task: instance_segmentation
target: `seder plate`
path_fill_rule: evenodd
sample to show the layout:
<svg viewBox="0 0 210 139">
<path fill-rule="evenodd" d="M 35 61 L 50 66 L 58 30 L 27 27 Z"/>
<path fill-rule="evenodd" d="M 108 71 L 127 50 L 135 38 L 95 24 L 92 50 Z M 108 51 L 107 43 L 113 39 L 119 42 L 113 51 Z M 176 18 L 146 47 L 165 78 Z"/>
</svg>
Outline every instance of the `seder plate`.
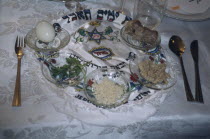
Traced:
<svg viewBox="0 0 210 139">
<path fill-rule="evenodd" d="M 96 106 L 91 103 L 84 94 L 83 89 L 83 82 L 76 87 L 67 87 L 62 90 L 66 97 L 58 95 L 59 99 L 53 102 L 56 111 L 60 112 L 66 115 L 70 115 L 78 119 L 91 124 L 102 125 L 125 125 L 146 120 L 148 118 L 156 112 L 156 107 L 161 104 L 168 93 L 165 91 L 160 91 L 157 93 L 153 90 L 143 87 L 140 83 L 130 76 L 129 65 L 129 61 L 132 61 L 136 59 L 138 55 L 142 55 L 142 52 L 127 46 L 121 39 L 119 33 L 125 22 L 132 19 L 129 17 L 109 9 L 85 9 L 85 10 L 69 14 L 60 18 L 60 19 L 53 21 L 60 24 L 62 28 L 68 31 L 71 37 L 69 44 L 58 52 L 68 52 L 71 57 L 75 57 L 83 62 L 89 62 L 87 69 L 87 74 L 96 69 L 103 68 L 110 68 L 117 69 L 124 73 L 127 79 L 129 79 L 131 88 L 133 91 L 127 103 L 111 109 L 103 109 Z M 55 85 L 48 82 L 45 83 L 48 84 L 47 88 L 52 92 L 56 93 Z M 37 56 L 39 60 L 43 61 L 48 58 L 54 58 L 49 55 L 42 56 L 40 52 Z"/>
</svg>

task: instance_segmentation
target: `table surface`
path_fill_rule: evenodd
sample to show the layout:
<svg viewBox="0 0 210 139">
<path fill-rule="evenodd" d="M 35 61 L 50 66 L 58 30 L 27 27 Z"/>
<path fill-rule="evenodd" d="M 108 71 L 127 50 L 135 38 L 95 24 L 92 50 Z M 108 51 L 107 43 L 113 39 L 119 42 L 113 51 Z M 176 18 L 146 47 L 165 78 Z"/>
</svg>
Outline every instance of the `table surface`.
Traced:
<svg viewBox="0 0 210 139">
<path fill-rule="evenodd" d="M 183 39 L 186 46 L 186 51 L 183 56 L 184 63 L 191 89 L 194 95 L 195 90 L 194 71 L 194 66 L 190 50 L 190 43 L 196 39 L 199 43 L 199 56 L 200 76 L 204 100 L 204 104 L 186 102 L 185 92 L 181 72 L 176 84 L 172 90 L 173 90 L 157 108 L 157 110 L 154 114 L 143 121 L 121 126 L 91 124 L 73 115 L 68 115 L 59 111 L 52 103 L 56 97 L 67 99 L 63 92 L 51 93 L 46 93 L 48 88 L 42 88 L 43 82 L 36 79 L 38 75 L 43 81 L 43 77 L 40 70 L 40 65 L 38 61 L 32 60 L 30 56 L 23 57 L 22 66 L 22 91 L 23 105 L 18 108 L 11 107 L 11 103 L 15 84 L 17 60 L 14 51 L 14 43 L 17 35 L 26 35 L 29 30 L 34 27 L 39 20 L 46 19 L 54 19 L 58 18 L 64 13 L 70 12 L 65 8 L 64 3 L 38 0 L 11 0 L 3 1 L 0 1 L 0 89 L 0 138 L 15 138 L 19 139 L 30 138 L 37 138 L 41 139 L 50 138 L 77 138 L 81 139 L 94 138 L 125 138 L 176 138 L 210 138 L 210 88 L 210 45 L 210 20 L 199 22 L 187 22 L 165 17 L 158 29 L 161 35 L 162 43 L 167 45 L 169 38 L 173 35 L 179 35 Z M 91 0 L 84 3 L 90 7 L 116 7 L 119 2 L 112 0 L 106 2 L 102 0 L 96 2 Z M 125 5 L 128 10 L 132 11 L 132 2 Z M 29 71 L 32 64 L 37 70 Z M 179 60 L 174 56 L 177 61 Z"/>
</svg>

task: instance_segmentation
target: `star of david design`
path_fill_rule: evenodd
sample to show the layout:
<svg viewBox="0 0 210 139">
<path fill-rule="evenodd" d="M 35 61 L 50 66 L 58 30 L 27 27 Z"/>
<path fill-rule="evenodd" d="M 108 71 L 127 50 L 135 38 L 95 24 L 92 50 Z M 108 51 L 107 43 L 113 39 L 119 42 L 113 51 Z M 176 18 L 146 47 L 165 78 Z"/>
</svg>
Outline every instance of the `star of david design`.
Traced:
<svg viewBox="0 0 210 139">
<path fill-rule="evenodd" d="M 107 39 L 103 36 L 103 32 L 98 32 L 96 28 L 93 28 L 95 29 L 91 31 L 93 32 L 87 32 L 89 36 L 89 40 L 91 41 L 91 40 L 96 42 L 98 44 L 102 43 L 101 42 L 101 40 Z"/>
</svg>

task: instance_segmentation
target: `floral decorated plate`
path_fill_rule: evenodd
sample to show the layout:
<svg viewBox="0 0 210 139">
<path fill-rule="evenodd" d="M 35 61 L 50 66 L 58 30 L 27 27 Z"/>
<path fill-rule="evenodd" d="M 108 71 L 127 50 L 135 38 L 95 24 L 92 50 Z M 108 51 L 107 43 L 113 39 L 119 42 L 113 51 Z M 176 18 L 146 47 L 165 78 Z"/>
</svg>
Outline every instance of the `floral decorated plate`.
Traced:
<svg viewBox="0 0 210 139">
<path fill-rule="evenodd" d="M 57 52 L 52 54 L 50 58 L 45 59 L 43 63 L 42 61 L 42 72 L 45 78 L 49 81 L 60 87 L 75 86 L 77 85 L 85 78 L 86 74 L 86 64 L 73 57 L 72 58 L 70 53 L 61 53 Z"/>
<path fill-rule="evenodd" d="M 93 71 L 87 75 L 84 85 L 85 85 L 84 90 L 85 88 L 85 94 L 90 101 L 95 105 L 99 107 L 106 108 L 114 108 L 127 102 L 128 102 L 129 97 L 131 92 L 130 81 L 127 77 L 126 79 L 125 73 L 114 69 L 105 69 L 101 68 L 103 69 L 98 69 Z"/>
<path fill-rule="evenodd" d="M 132 77 L 140 82 L 140 83 L 149 88 L 157 90 L 164 90 L 169 88 L 175 85 L 176 81 L 176 72 L 173 67 L 171 63 L 168 62 L 163 54 L 158 54 L 153 56 L 147 55 L 141 55 L 137 57 L 134 61 L 130 61 L 129 66 L 129 67 L 131 74 Z"/>
<path fill-rule="evenodd" d="M 123 27 L 120 31 L 120 35 L 124 43 L 125 42 L 128 46 L 141 51 L 146 54 L 153 54 L 158 52 L 159 50 L 160 52 L 160 41 L 161 43 L 160 35 L 158 35 L 158 38 L 156 44 L 154 48 L 148 49 L 149 46 L 150 48 L 149 44 L 147 44 L 143 42 L 138 41 L 133 39 L 132 38 L 131 36 L 125 33 L 125 27 Z"/>
<path fill-rule="evenodd" d="M 82 59 L 85 62 L 90 62 L 87 66 L 87 74 L 97 69 L 104 68 L 111 68 L 130 73 L 129 68 L 129 62 L 134 60 L 143 53 L 136 50 L 121 42 L 119 31 L 123 27 L 125 22 L 132 19 L 113 10 L 101 8 L 102 9 L 86 9 L 82 11 L 69 14 L 53 21 L 54 23 L 58 23 L 71 34 L 71 39 L 68 45 L 60 51 L 68 53 L 73 50 L 72 56 L 78 59 Z M 142 86 L 138 81 L 126 74 L 126 78 L 130 83 L 130 87 L 132 92 L 127 103 L 124 104 L 112 109 L 101 109 L 92 104 L 83 92 L 84 88 L 82 83 L 73 88 L 74 87 L 68 87 L 59 90 L 58 88 L 52 87 L 54 84 L 47 86 L 45 86 L 49 92 L 61 94 L 63 90 L 64 95 L 57 95 L 60 101 L 54 102 L 54 107 L 60 112 L 69 116 L 73 116 L 80 120 L 93 124 L 102 125 L 114 125 L 129 124 L 144 121 L 156 112 L 156 107 L 160 105 L 171 90 L 155 92 L 155 91 Z M 49 59 L 46 57 L 42 57 L 38 60 L 44 60 Z M 44 65 L 47 71 L 48 67 Z M 100 27 L 98 24 L 100 22 Z"/>
<path fill-rule="evenodd" d="M 57 25 L 58 27 L 60 27 L 60 28 L 56 31 L 54 40 L 52 42 L 46 43 L 42 42 L 37 38 L 36 34 L 36 30 L 34 27 L 31 31 L 30 30 L 27 34 L 25 38 L 25 41 L 28 46 L 36 51 L 44 52 L 53 51 L 57 51 L 64 47 L 68 44 L 70 40 L 70 36 L 67 30 L 66 30 L 62 28 L 61 28 L 59 24 L 57 23 L 55 23 L 56 27 L 55 25 L 55 31 L 56 30 Z"/>
</svg>

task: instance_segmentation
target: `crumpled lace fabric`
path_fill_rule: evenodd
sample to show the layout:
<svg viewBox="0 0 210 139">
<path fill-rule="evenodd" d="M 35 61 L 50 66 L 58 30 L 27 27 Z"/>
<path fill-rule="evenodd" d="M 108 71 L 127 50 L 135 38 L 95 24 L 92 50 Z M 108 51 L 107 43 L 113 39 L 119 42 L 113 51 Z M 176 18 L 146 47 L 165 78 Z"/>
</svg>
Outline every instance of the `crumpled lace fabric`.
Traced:
<svg viewBox="0 0 210 139">
<path fill-rule="evenodd" d="M 0 124 L 0 138 L 31 138 L 33 139 L 38 138 L 42 139 L 49 138 L 92 138 L 96 137 L 105 138 L 115 137 L 126 138 L 155 138 L 157 134 L 161 138 L 173 138 L 171 135 L 182 138 L 188 137 L 201 138 L 209 137 L 210 122 L 209 117 L 209 102 L 205 100 L 205 105 L 193 104 L 187 103 L 185 97 L 181 74 L 179 74 L 177 83 L 174 88 L 166 91 L 159 96 L 150 99 L 144 99 L 147 101 L 146 106 L 151 106 L 150 114 L 138 122 L 130 118 L 124 120 L 120 123 L 118 118 L 112 121 L 107 120 L 105 124 L 102 120 L 91 117 L 87 117 L 87 111 L 99 114 L 104 117 L 97 117 L 106 119 L 108 114 L 92 105 L 73 97 L 72 93 L 63 93 L 66 92 L 72 92 L 73 88 L 61 89 L 56 87 L 45 79 L 42 74 L 40 68 L 40 64 L 33 53 L 33 50 L 26 48 L 25 55 L 22 60 L 22 98 L 23 106 L 17 109 L 10 107 L 14 89 L 16 74 L 16 64 L 17 60 L 14 51 L 14 43 L 17 34 L 25 35 L 39 20 L 44 19 L 50 21 L 59 19 L 67 10 L 63 8 L 63 3 L 56 2 L 27 0 L 28 1 L 18 0 L 8 0 L 0 3 L 1 8 L 3 12 L 0 13 L 0 40 L 1 44 L 0 51 L 0 66 L 1 70 L 0 91 L 0 109 L 1 113 Z M 126 113 L 134 111 L 136 107 L 142 108 L 144 105 L 137 100 L 131 104 L 122 106 L 116 109 L 112 112 L 117 114 L 120 112 Z M 167 27 L 161 30 L 164 32 L 162 42 L 165 50 L 170 54 L 167 47 L 167 42 L 171 34 L 171 28 Z M 200 43 L 204 48 L 200 50 L 204 58 L 202 64 L 207 62 L 206 69 L 200 70 L 204 72 L 210 65 L 207 60 L 209 57 L 207 48 L 205 48 L 206 43 Z M 208 85 L 209 81 L 201 75 L 201 78 L 204 79 L 203 91 L 208 99 L 209 95 L 205 93 L 210 89 Z M 182 35 L 187 36 L 188 32 L 193 26 L 193 25 L 182 31 Z M 15 17 L 12 13 L 5 13 L 5 7 L 16 13 Z M 175 30 L 174 28 L 173 33 L 178 33 L 182 29 Z M 190 83 L 193 84 L 193 77 L 189 77 Z M 184 27 L 184 24 L 180 22 L 180 26 Z M 187 58 L 185 62 L 191 62 Z M 168 20 L 169 23 L 173 24 L 172 21 Z M 189 70 L 190 66 L 185 68 Z M 7 38 L 11 38 L 9 42 Z M 139 119 L 138 115 L 134 115 Z M 115 4 L 118 3 L 111 1 Z M 176 57 L 171 56 L 175 59 Z M 185 111 L 189 109 L 190 111 Z"/>
</svg>

